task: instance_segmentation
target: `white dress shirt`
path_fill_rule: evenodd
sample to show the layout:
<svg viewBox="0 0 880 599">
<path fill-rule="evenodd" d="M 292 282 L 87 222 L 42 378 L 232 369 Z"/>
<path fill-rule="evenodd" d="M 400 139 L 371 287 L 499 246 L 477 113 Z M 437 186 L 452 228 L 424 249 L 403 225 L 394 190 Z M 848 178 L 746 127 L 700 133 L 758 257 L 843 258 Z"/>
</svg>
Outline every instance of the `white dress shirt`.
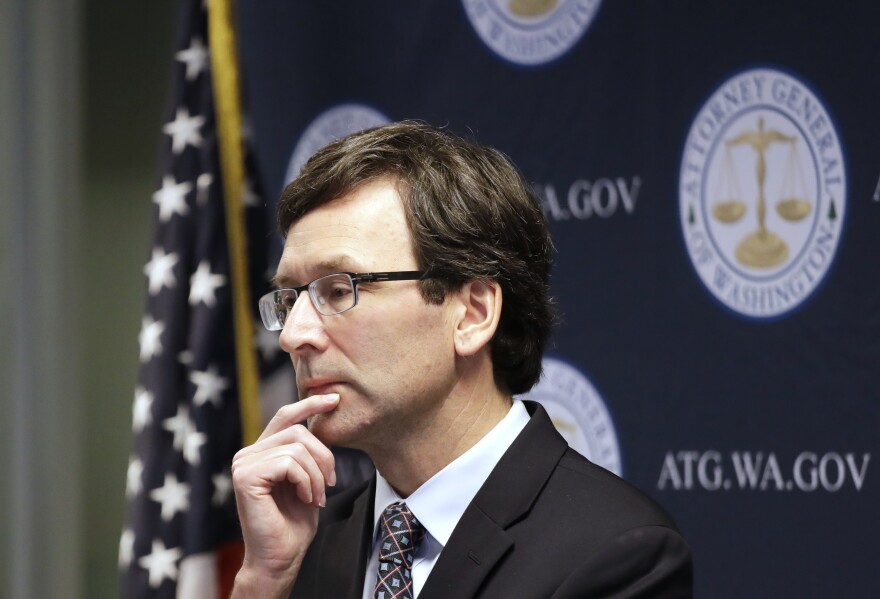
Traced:
<svg viewBox="0 0 880 599">
<path fill-rule="evenodd" d="M 404 501 L 420 523 L 425 527 L 426 533 L 415 555 L 412 571 L 414 598 L 418 595 L 432 569 L 463 513 L 500 459 L 529 421 L 529 416 L 521 400 L 515 399 L 507 415 L 476 444 L 424 483 L 407 498 L 401 498 L 378 471 L 374 505 L 374 524 L 373 549 L 365 573 L 363 599 L 373 599 L 377 576 L 379 553 L 379 517 L 388 506 L 396 502 Z"/>
</svg>

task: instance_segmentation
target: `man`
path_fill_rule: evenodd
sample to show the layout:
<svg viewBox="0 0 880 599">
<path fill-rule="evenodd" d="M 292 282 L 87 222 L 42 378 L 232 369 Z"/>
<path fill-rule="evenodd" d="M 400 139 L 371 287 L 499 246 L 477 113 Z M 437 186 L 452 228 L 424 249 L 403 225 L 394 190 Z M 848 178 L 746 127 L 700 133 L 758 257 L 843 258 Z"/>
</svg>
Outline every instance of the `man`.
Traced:
<svg viewBox="0 0 880 599">
<path fill-rule="evenodd" d="M 403 122 L 354 134 L 319 151 L 281 195 L 278 221 L 286 239 L 275 282 L 280 289 L 259 300 L 264 325 L 281 332 L 280 345 L 292 358 L 301 400 L 280 410 L 255 444 L 240 451 L 233 461 L 233 479 L 246 548 L 233 597 L 357 598 L 576 597 L 689 597 L 692 571 L 689 550 L 666 513 L 638 491 L 568 448 L 540 405 L 511 398 L 536 384 L 553 317 L 548 288 L 552 246 L 540 207 L 520 174 L 504 155 L 421 123 Z M 372 481 L 326 500 L 327 487 L 336 484 L 330 445 L 365 450 L 378 469 Z"/>
</svg>

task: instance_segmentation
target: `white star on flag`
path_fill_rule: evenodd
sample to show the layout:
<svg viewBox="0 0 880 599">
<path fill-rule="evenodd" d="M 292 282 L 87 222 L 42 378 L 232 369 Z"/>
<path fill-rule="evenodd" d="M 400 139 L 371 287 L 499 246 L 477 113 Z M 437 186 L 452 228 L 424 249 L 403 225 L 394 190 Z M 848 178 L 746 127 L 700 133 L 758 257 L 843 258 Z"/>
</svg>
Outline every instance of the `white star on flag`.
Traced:
<svg viewBox="0 0 880 599">
<path fill-rule="evenodd" d="M 140 459 L 136 458 L 134 459 L 130 459 L 127 471 L 126 497 L 131 498 L 137 495 L 143 489 L 142 480 L 142 475 L 144 468 L 143 462 Z"/>
<path fill-rule="evenodd" d="M 270 331 L 265 328 L 261 322 L 256 322 L 254 326 L 255 333 L 255 344 L 266 361 L 270 360 L 280 350 L 279 341 L 279 333 L 275 331 Z"/>
<path fill-rule="evenodd" d="M 189 304 L 194 306 L 202 301 L 206 306 L 211 307 L 216 303 L 215 293 L 217 289 L 226 283 L 226 276 L 217 274 L 211 274 L 210 269 L 210 264 L 206 261 L 201 261 L 196 271 L 191 278 L 189 300 Z"/>
<path fill-rule="evenodd" d="M 210 187 L 213 182 L 213 178 L 212 174 L 206 172 L 199 175 L 196 180 L 197 191 L 196 194 L 196 204 L 201 207 L 205 205 L 208 200 L 209 195 L 208 192 Z"/>
<path fill-rule="evenodd" d="M 177 254 L 173 252 L 166 254 L 161 247 L 152 248 L 152 254 L 151 259 L 145 266 L 143 270 L 149 281 L 148 286 L 150 295 L 155 295 L 161 291 L 163 287 L 173 288 L 176 284 L 176 279 L 173 272 L 173 268 L 177 263 L 179 259 Z"/>
<path fill-rule="evenodd" d="M 182 451 L 184 459 L 192 465 L 198 465 L 200 461 L 199 449 L 207 441 L 207 437 L 204 433 L 198 432 L 195 425 L 190 417 L 188 408 L 184 405 L 179 405 L 176 416 L 163 420 L 162 427 L 173 434 L 172 447 L 178 451 Z"/>
<path fill-rule="evenodd" d="M 177 512 L 183 512 L 189 508 L 189 495 L 190 489 L 188 484 L 178 481 L 175 475 L 170 473 L 166 473 L 163 486 L 155 489 L 150 492 L 150 498 L 155 501 L 161 504 L 161 517 L 163 521 L 168 522 L 172 519 Z"/>
<path fill-rule="evenodd" d="M 135 391 L 135 397 L 133 409 L 133 429 L 135 433 L 139 433 L 148 425 L 152 423 L 152 416 L 151 409 L 154 398 L 153 394 L 142 387 L 138 386 Z"/>
<path fill-rule="evenodd" d="M 226 503 L 232 491 L 232 482 L 231 475 L 227 473 L 221 473 L 212 475 L 212 479 L 214 487 L 214 491 L 212 499 L 212 504 L 216 506 L 221 506 Z"/>
<path fill-rule="evenodd" d="M 200 406 L 209 401 L 216 407 L 220 407 L 222 400 L 222 392 L 229 387 L 229 382 L 224 378 L 219 376 L 216 366 L 212 365 L 205 371 L 194 371 L 189 374 L 189 380 L 197 386 L 193 401 L 196 406 Z"/>
<path fill-rule="evenodd" d="M 179 405 L 175 416 L 164 420 L 162 424 L 163 428 L 173 434 L 173 448 L 178 451 L 182 449 L 184 445 L 184 441 L 187 433 L 190 428 L 190 422 L 188 408 L 184 405 Z"/>
<path fill-rule="evenodd" d="M 166 548 L 163 542 L 159 539 L 155 539 L 152 543 L 152 552 L 144 557 L 140 558 L 138 562 L 141 566 L 149 571 L 149 583 L 152 588 L 158 588 L 165 578 L 176 580 L 178 572 L 177 561 L 182 557 L 183 553 L 179 548 Z"/>
<path fill-rule="evenodd" d="M 242 186 L 242 202 L 245 207 L 256 207 L 260 205 L 261 198 L 255 193 L 249 180 L 245 179 Z"/>
<path fill-rule="evenodd" d="M 207 67 L 208 57 L 208 50 L 203 44 L 200 38 L 196 36 L 191 39 L 189 48 L 179 51 L 175 55 L 178 61 L 183 62 L 186 66 L 186 78 L 189 82 L 193 80 Z"/>
<path fill-rule="evenodd" d="M 140 349 L 139 354 L 141 363 L 149 361 L 152 357 L 160 355 L 163 349 L 161 341 L 161 336 L 165 329 L 165 325 L 160 321 L 154 321 L 152 317 L 148 315 L 142 318 L 142 327 L 139 333 L 138 338 Z"/>
<path fill-rule="evenodd" d="M 176 182 L 173 176 L 169 175 L 164 175 L 163 180 L 162 187 L 152 195 L 153 202 L 159 205 L 159 217 L 161 222 L 168 222 L 174 214 L 186 215 L 189 211 L 185 198 L 186 194 L 192 190 L 192 184 L 186 181 L 179 183 Z"/>
<path fill-rule="evenodd" d="M 194 466 L 199 465 L 200 461 L 200 447 L 205 444 L 207 440 L 207 435 L 197 431 L 194 425 L 189 425 L 192 427 L 188 429 L 184 442 L 183 455 L 185 460 L 190 464 Z"/>
<path fill-rule="evenodd" d="M 129 529 L 125 529 L 122 534 L 120 539 L 119 548 L 118 564 L 120 568 L 127 568 L 130 564 L 134 555 L 134 547 L 135 535 L 133 531 Z"/>
<path fill-rule="evenodd" d="M 201 146 L 202 140 L 200 129 L 205 123 L 205 117 L 196 115 L 190 116 L 188 110 L 184 107 L 179 107 L 176 112 L 175 119 L 163 126 L 163 132 L 172 137 L 172 153 L 178 154 L 185 149 L 186 145 L 191 145 L 196 148 Z"/>
</svg>

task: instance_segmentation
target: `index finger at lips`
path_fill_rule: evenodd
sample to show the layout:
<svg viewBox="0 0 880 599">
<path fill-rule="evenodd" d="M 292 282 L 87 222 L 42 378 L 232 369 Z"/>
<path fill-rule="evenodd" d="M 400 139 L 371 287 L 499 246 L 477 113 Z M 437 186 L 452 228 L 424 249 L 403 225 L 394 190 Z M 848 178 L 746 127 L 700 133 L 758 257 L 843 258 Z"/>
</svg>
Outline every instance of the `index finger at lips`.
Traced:
<svg viewBox="0 0 880 599">
<path fill-rule="evenodd" d="M 339 395 L 334 393 L 326 395 L 315 395 L 284 406 L 278 411 L 266 427 L 258 439 L 258 441 L 305 420 L 313 415 L 330 411 L 336 407 L 339 401 Z"/>
</svg>

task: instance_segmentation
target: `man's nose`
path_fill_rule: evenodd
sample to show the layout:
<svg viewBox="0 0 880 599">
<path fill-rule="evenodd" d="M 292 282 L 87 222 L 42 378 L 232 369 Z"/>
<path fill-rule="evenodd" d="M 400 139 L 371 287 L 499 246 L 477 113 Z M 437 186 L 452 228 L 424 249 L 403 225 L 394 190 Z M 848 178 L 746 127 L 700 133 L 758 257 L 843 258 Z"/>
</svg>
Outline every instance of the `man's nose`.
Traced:
<svg viewBox="0 0 880 599">
<path fill-rule="evenodd" d="M 290 310 L 280 335 L 279 342 L 282 349 L 293 356 L 325 349 L 327 344 L 327 339 L 322 316 L 318 313 L 307 293 L 300 293 Z"/>
</svg>

